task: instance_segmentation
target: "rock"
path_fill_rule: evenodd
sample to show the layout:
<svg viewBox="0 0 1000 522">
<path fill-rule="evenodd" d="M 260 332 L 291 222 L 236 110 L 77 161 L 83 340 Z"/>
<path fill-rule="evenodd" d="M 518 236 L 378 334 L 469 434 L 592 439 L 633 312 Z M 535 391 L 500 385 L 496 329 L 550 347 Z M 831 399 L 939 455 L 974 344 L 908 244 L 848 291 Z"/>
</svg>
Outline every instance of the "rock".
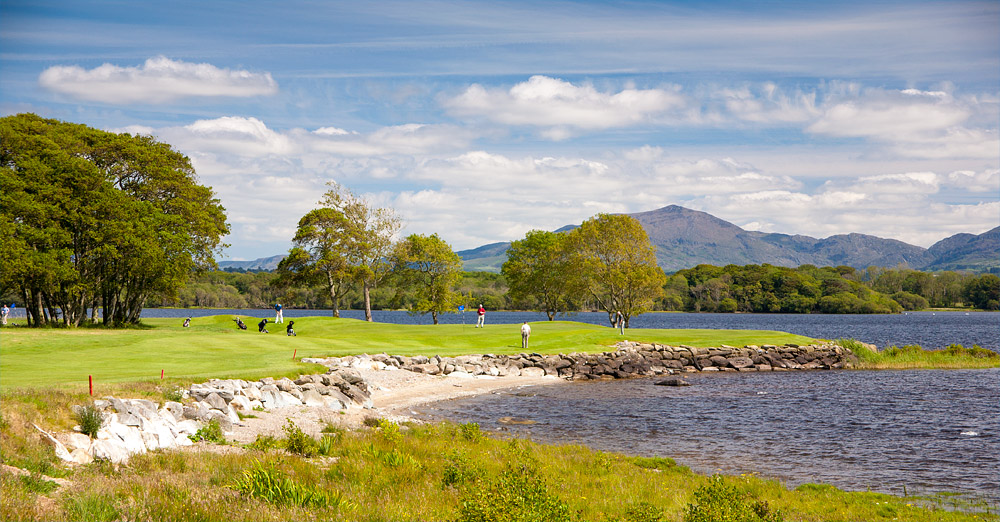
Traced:
<svg viewBox="0 0 1000 522">
<path fill-rule="evenodd" d="M 339 373 L 342 378 L 350 384 L 356 386 L 362 383 L 364 383 L 364 379 L 361 377 L 360 373 L 355 370 L 349 370 L 341 370 Z"/>
<path fill-rule="evenodd" d="M 326 406 L 323 395 L 315 390 L 307 390 L 303 393 L 302 402 L 307 406 Z"/>
<path fill-rule="evenodd" d="M 224 410 L 226 409 L 227 403 L 218 393 L 213 392 L 208 395 L 204 400 L 205 403 L 208 404 L 211 409 Z"/>
<path fill-rule="evenodd" d="M 245 396 L 237 395 L 232 400 L 229 405 L 234 408 L 240 411 L 250 411 L 252 408 L 250 399 Z"/>
<path fill-rule="evenodd" d="M 43 441 L 53 447 L 56 456 L 62 460 L 67 461 L 72 460 L 71 454 L 62 443 L 46 431 L 34 424 L 31 425 L 39 432 Z"/>
<path fill-rule="evenodd" d="M 544 376 L 546 372 L 543 368 L 535 367 L 523 367 L 521 370 L 521 375 L 531 377 L 540 377 Z"/>
<path fill-rule="evenodd" d="M 655 383 L 655 385 L 662 386 L 689 386 L 692 384 L 678 377 L 673 377 L 671 378 L 664 379 Z"/>
<path fill-rule="evenodd" d="M 738 369 L 750 367 L 754 365 L 753 360 L 748 357 L 732 357 L 728 359 L 728 364 L 733 367 Z"/>
<path fill-rule="evenodd" d="M 498 419 L 498 422 L 502 424 L 517 425 L 527 425 L 536 424 L 536 421 L 524 418 L 516 417 L 506 416 Z"/>
<path fill-rule="evenodd" d="M 441 368 L 436 364 L 432 364 L 429 363 L 425 364 L 420 364 L 412 366 L 410 370 L 419 373 L 425 373 L 431 375 L 437 375 L 441 373 Z"/>
<path fill-rule="evenodd" d="M 221 429 L 225 434 L 233 431 L 233 423 L 226 413 L 219 410 L 214 410 L 214 409 L 209 412 L 208 421 L 215 420 L 219 423 Z"/>
<path fill-rule="evenodd" d="M 182 404 L 178 402 L 170 401 L 166 401 L 164 405 L 163 409 L 170 413 L 173 417 L 175 421 L 179 421 L 183 419 L 184 408 Z"/>
<path fill-rule="evenodd" d="M 275 385 L 279 390 L 284 392 L 288 392 L 294 388 L 295 384 L 289 378 L 285 377 L 276 381 Z"/>
<path fill-rule="evenodd" d="M 94 459 L 99 460 L 106 460 L 115 463 L 123 463 L 127 461 L 129 457 L 129 453 L 125 448 L 123 444 L 120 440 L 110 440 L 101 440 L 95 441 L 92 447 L 92 454 Z"/>
</svg>

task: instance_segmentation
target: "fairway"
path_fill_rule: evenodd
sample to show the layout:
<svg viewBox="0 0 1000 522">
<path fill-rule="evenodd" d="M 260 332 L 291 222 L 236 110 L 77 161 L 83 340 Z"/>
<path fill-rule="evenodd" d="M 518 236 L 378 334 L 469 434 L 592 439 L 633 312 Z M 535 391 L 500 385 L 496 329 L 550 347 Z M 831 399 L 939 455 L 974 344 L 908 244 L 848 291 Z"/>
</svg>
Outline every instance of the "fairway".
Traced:
<svg viewBox="0 0 1000 522">
<path fill-rule="evenodd" d="M 295 318 L 296 337 L 286 337 L 283 325 L 270 325 L 271 334 L 258 333 L 253 319 L 247 319 L 249 331 L 238 331 L 231 315 L 196 318 L 190 328 L 183 328 L 177 319 L 147 319 L 147 329 L 108 330 L 97 328 L 59 329 L 6 328 L 0 331 L 0 385 L 2 389 L 58 386 L 84 390 L 91 374 L 97 382 L 129 382 L 160 379 L 161 369 L 168 378 L 196 381 L 211 378 L 257 379 L 262 377 L 325 371 L 322 367 L 293 361 L 301 358 L 383 353 L 406 355 L 515 354 L 521 352 L 519 325 L 493 325 L 479 329 L 469 325 L 400 325 L 321 317 Z M 569 321 L 533 322 L 530 351 L 546 354 L 607 351 L 619 340 L 702 346 L 793 343 L 808 344 L 812 339 L 782 332 L 743 330 L 702 330 L 630 329 L 622 336 L 611 328 Z"/>
</svg>

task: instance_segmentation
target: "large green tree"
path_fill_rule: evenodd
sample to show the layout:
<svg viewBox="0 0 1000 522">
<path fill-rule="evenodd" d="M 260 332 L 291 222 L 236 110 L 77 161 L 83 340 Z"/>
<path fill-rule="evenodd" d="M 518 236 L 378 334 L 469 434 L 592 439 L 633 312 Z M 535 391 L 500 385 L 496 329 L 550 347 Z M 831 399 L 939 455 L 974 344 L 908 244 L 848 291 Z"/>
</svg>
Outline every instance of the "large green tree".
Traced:
<svg viewBox="0 0 1000 522">
<path fill-rule="evenodd" d="M 429 236 L 414 234 L 407 237 L 396 246 L 393 255 L 393 264 L 401 282 L 416 289 L 419 293 L 420 297 L 415 306 L 417 312 L 431 313 L 434 324 L 438 324 L 438 314 L 455 310 L 460 296 L 453 288 L 455 284 L 461 277 L 462 260 L 445 241 L 435 234 Z"/>
<path fill-rule="evenodd" d="M 587 220 L 579 227 L 571 231 L 567 240 L 574 257 L 573 273 L 581 285 L 600 308 L 609 314 L 609 321 L 613 323 L 617 311 L 623 315 L 627 327 L 632 317 L 652 309 L 653 301 L 662 295 L 666 277 L 656 262 L 654 248 L 641 224 L 633 217 L 625 215 L 613 215 L 601 213 Z"/>
<path fill-rule="evenodd" d="M 524 239 L 512 242 L 507 252 L 507 259 L 502 266 L 501 272 L 508 282 L 510 297 L 519 304 L 530 307 L 536 307 L 545 312 L 551 322 L 558 312 L 567 310 L 579 286 L 573 276 L 572 257 L 567 247 L 567 235 L 562 233 L 534 230 L 527 233 Z"/>
<path fill-rule="evenodd" d="M 20 290 L 30 325 L 41 325 L 60 317 L 65 325 L 78 325 L 92 309 L 92 319 L 101 307 L 104 324 L 137 323 L 144 303 L 151 297 L 173 295 L 194 269 L 212 267 L 228 228 L 224 211 L 210 188 L 201 186 L 187 157 L 148 136 L 117 134 L 28 114 L 0 118 L 0 213 L 4 219 L 0 229 L 0 253 L 7 266 L 0 276 L 0 288 Z"/>
</svg>

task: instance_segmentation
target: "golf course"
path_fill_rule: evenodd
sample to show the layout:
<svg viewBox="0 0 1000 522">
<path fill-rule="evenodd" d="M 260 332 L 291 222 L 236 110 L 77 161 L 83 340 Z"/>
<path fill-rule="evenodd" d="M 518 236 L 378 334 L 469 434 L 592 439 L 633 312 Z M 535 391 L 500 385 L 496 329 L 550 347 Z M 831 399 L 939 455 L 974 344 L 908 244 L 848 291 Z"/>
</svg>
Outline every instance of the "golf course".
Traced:
<svg viewBox="0 0 1000 522">
<path fill-rule="evenodd" d="M 192 382 L 212 378 L 255 379 L 324 371 L 321 366 L 297 362 L 303 358 L 382 353 L 408 355 L 516 354 L 521 352 L 519 325 L 492 325 L 478 330 L 471 325 L 401 325 L 322 317 L 295 318 L 296 337 L 286 337 L 283 325 L 268 324 L 270 334 L 256 332 L 256 320 L 245 318 L 249 330 L 238 330 L 233 316 L 219 315 L 194 319 L 187 329 L 177 319 L 146 319 L 142 327 L 126 329 L 85 328 L 65 329 L 6 328 L 1 334 L 3 356 L 0 360 L 1 386 L 5 391 L 14 388 L 66 387 L 75 391 L 87 386 L 89 375 L 99 384 L 159 380 L 163 376 Z M 726 345 L 806 343 L 814 341 L 808 337 L 773 331 L 731 330 L 674 330 L 652 329 L 628 330 L 623 337 L 614 329 L 579 322 L 559 321 L 531 323 L 530 351 L 545 354 L 608 351 L 619 340 L 703 347 Z"/>
</svg>

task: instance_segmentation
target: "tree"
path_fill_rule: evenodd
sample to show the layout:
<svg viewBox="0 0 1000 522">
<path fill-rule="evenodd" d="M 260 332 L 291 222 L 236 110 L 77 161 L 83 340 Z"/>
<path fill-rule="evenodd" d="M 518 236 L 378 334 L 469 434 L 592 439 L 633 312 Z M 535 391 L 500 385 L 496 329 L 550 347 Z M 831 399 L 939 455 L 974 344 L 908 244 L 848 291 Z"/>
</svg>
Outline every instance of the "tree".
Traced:
<svg viewBox="0 0 1000 522">
<path fill-rule="evenodd" d="M 403 283 L 417 288 L 421 295 L 416 305 L 417 311 L 432 314 L 433 324 L 438 324 L 438 314 L 456 310 L 455 304 L 460 295 L 453 290 L 453 286 L 461 277 L 462 260 L 449 245 L 435 234 L 428 236 L 413 234 L 406 238 L 396 246 L 393 255 L 394 269 Z"/>
<path fill-rule="evenodd" d="M 575 273 L 578 283 L 609 316 L 609 321 L 613 323 L 616 312 L 622 312 L 627 328 L 631 317 L 650 310 L 654 299 L 662 295 L 666 277 L 663 271 L 657 266 L 654 249 L 643 227 L 635 218 L 625 215 L 597 214 L 569 233 L 569 245 L 573 253 Z"/>
<path fill-rule="evenodd" d="M 340 300 L 349 289 L 354 277 L 349 261 L 354 244 L 352 225 L 341 210 L 325 207 L 312 210 L 300 219 L 293 241 L 294 245 L 287 257 L 280 262 L 278 267 L 279 281 L 284 283 L 315 284 L 321 285 L 329 295 L 332 303 L 332 317 L 340 317 Z"/>
<path fill-rule="evenodd" d="M 321 283 L 329 293 L 333 304 L 333 315 L 339 318 L 339 301 L 350 289 L 350 283 L 356 282 L 362 285 L 366 321 L 372 321 L 371 306 L 371 291 L 392 269 L 388 259 L 393 247 L 392 238 L 400 228 L 401 222 L 392 209 L 378 208 L 335 182 L 328 182 L 330 188 L 319 202 L 320 208 L 312 210 L 301 219 L 289 255 L 279 267 L 288 281 Z"/>
<path fill-rule="evenodd" d="M 334 182 L 329 182 L 331 189 L 326 192 L 321 204 L 341 213 L 346 220 L 344 228 L 347 234 L 347 262 L 356 281 L 360 282 L 362 287 L 366 321 L 373 321 L 371 310 L 371 291 L 391 272 L 392 268 L 389 258 L 393 248 L 393 238 L 401 227 L 401 220 L 391 208 L 379 208 Z"/>
<path fill-rule="evenodd" d="M 571 257 L 566 247 L 567 234 L 534 230 L 527 233 L 523 240 L 513 241 L 507 251 L 507 260 L 502 264 L 501 272 L 508 282 L 510 297 L 516 301 L 526 302 L 532 301 L 545 312 L 551 322 L 556 314 L 567 309 L 575 291 Z"/>
<path fill-rule="evenodd" d="M 0 277 L 0 288 L 19 288 L 31 325 L 39 326 L 60 317 L 64 325 L 79 325 L 91 308 L 94 320 L 98 306 L 102 308 L 104 324 L 137 323 L 147 298 L 174 295 L 193 270 L 212 267 L 223 237 L 229 230 L 223 209 L 210 188 L 201 186 L 187 157 L 148 136 L 109 133 L 81 125 L 41 118 L 31 113 L 0 118 L 0 213 L 2 217 L 0 252 L 8 266 Z"/>
</svg>

